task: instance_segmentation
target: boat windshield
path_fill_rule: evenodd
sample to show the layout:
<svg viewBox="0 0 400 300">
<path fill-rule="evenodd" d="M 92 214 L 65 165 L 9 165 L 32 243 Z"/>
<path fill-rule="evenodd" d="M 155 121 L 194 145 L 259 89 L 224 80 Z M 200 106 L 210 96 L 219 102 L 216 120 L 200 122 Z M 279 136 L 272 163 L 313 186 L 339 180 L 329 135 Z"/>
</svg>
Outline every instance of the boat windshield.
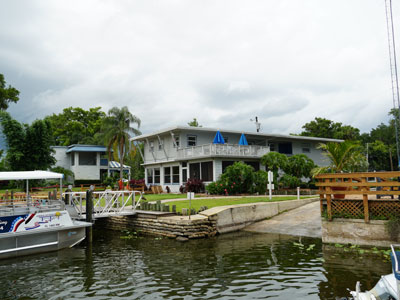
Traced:
<svg viewBox="0 0 400 300">
<path fill-rule="evenodd" d="M 4 200 L 0 200 L 0 216 L 22 215 L 26 214 L 58 210 L 65 210 L 65 205 L 63 201 L 59 200 L 39 199 L 35 199 L 29 198 L 27 199 L 18 199 Z"/>
</svg>

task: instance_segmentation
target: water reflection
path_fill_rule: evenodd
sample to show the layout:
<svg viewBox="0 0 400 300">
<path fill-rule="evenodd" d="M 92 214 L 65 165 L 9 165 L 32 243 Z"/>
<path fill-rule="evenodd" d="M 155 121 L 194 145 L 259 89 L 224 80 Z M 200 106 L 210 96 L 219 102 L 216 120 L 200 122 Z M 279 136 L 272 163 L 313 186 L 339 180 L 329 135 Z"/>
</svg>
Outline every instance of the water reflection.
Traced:
<svg viewBox="0 0 400 300">
<path fill-rule="evenodd" d="M 355 253 L 347 253 L 340 249 L 323 246 L 320 239 L 296 237 L 272 234 L 236 233 L 203 240 L 197 240 L 181 243 L 174 240 L 145 237 L 127 240 L 120 238 L 121 233 L 97 231 L 94 236 L 95 242 L 90 246 L 82 246 L 49 254 L 26 257 L 7 261 L 0 261 L 0 299 L 201 299 L 263 299 L 267 298 L 292 299 L 333 299 L 337 296 L 348 296 L 347 288 L 353 288 L 357 280 L 362 281 L 364 289 L 372 287 L 382 274 L 390 273 L 390 265 L 379 256 L 373 255 L 368 256 Z"/>
</svg>

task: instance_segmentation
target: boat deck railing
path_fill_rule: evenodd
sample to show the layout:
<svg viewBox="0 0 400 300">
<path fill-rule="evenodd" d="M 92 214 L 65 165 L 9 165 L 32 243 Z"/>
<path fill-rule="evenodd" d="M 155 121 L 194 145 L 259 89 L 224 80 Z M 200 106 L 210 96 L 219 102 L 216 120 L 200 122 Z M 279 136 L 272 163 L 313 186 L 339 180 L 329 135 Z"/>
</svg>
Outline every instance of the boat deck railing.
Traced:
<svg viewBox="0 0 400 300">
<path fill-rule="evenodd" d="M 142 198 L 142 192 L 138 191 L 130 191 L 126 190 L 116 191 L 107 190 L 105 191 L 92 192 L 92 196 L 94 217 L 103 217 L 127 213 L 134 213 L 139 205 Z M 63 197 L 68 205 L 73 206 L 80 219 L 84 218 L 86 211 L 86 192 L 63 192 Z"/>
<path fill-rule="evenodd" d="M 30 197 L 27 198 L 23 198 L 6 200 L 2 200 L 0 203 L 0 216 L 22 215 L 32 213 L 51 211 L 58 210 L 65 210 L 65 203 L 60 200 L 38 199 L 33 199 Z"/>
</svg>

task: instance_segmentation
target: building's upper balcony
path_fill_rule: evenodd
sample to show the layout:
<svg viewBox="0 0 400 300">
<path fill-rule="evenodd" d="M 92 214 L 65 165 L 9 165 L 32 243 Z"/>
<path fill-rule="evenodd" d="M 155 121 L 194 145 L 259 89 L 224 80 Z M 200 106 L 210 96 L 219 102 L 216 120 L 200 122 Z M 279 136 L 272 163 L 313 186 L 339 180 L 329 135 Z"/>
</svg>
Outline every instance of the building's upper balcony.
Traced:
<svg viewBox="0 0 400 300">
<path fill-rule="evenodd" d="M 255 158 L 259 158 L 270 151 L 268 146 L 249 145 L 225 144 L 205 144 L 205 145 L 189 147 L 177 150 L 177 159 L 190 159 L 206 157 L 224 157 Z"/>
</svg>

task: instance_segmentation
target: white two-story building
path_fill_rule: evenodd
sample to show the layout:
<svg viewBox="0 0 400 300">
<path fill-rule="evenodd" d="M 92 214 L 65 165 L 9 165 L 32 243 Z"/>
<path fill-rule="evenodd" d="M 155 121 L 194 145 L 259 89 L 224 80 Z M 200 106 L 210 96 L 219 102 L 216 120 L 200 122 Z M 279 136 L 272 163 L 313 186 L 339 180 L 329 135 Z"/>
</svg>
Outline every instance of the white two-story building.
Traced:
<svg viewBox="0 0 400 300">
<path fill-rule="evenodd" d="M 75 144 L 68 146 L 52 146 L 53 150 L 55 150 L 56 166 L 60 166 L 73 172 L 75 180 L 80 181 L 101 182 L 106 175 L 110 175 L 111 172 L 118 172 L 119 175 L 120 166 L 119 162 L 111 161 L 104 157 L 107 151 L 106 146 L 92 145 L 87 145 Z M 130 179 L 130 167 L 125 165 L 124 166 L 124 172 L 126 172 L 129 179 Z"/>
<path fill-rule="evenodd" d="M 241 161 L 254 167 L 255 170 L 265 170 L 265 166 L 260 164 L 261 157 L 270 151 L 276 151 L 287 155 L 304 154 L 311 158 L 316 164 L 322 166 L 326 164 L 321 151 L 317 147 L 319 143 L 334 142 L 342 142 L 342 140 L 297 136 L 236 131 L 232 130 L 219 130 L 224 138 L 224 144 L 214 144 L 213 141 L 218 129 L 198 127 L 177 126 L 135 137 L 131 140 L 144 144 L 143 158 L 144 162 L 146 185 L 161 185 L 164 189 L 167 185 L 172 191 L 177 192 L 180 186 L 190 178 L 202 179 L 205 183 L 217 180 L 227 167 L 237 161 Z M 248 145 L 238 145 L 242 133 L 246 136 Z"/>
</svg>

